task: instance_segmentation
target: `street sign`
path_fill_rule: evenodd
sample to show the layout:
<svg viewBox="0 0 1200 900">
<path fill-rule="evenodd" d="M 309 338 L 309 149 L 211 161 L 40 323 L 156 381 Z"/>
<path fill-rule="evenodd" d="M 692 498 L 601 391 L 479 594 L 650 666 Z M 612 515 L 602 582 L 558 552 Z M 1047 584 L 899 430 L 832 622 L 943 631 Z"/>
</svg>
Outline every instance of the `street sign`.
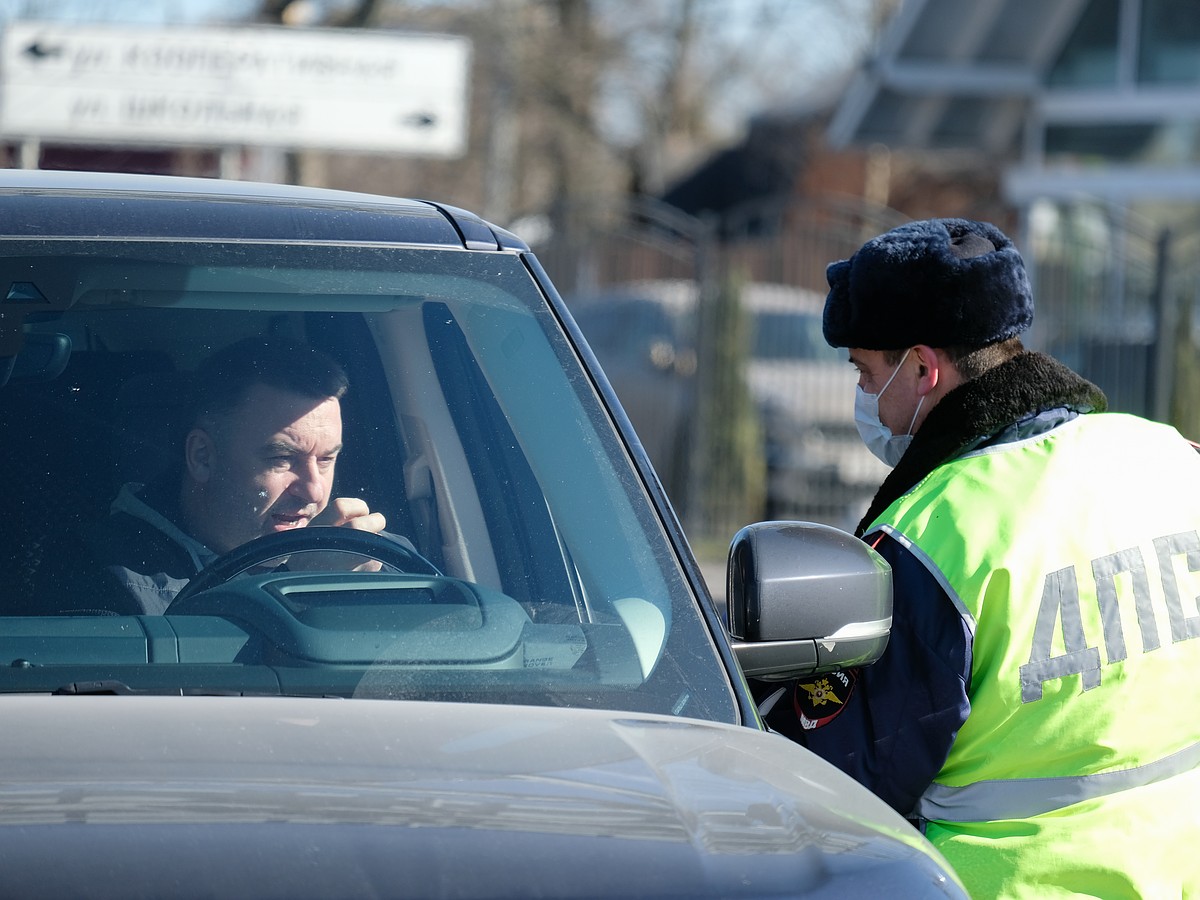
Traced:
<svg viewBox="0 0 1200 900">
<path fill-rule="evenodd" d="M 5 27 L 0 52 L 0 138 L 55 140 L 73 142 L 267 146 L 413 154 L 443 157 L 460 157 L 466 150 L 469 41 L 463 37 L 352 30 L 275 28 L 256 26 L 221 28 L 140 28 L 14 22 Z"/>
</svg>

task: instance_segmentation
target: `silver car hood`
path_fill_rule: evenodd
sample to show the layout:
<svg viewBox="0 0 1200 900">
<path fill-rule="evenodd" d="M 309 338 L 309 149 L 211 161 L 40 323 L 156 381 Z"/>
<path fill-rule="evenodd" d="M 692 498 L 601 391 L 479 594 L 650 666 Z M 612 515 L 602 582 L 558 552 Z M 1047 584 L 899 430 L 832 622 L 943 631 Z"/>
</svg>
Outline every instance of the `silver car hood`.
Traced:
<svg viewBox="0 0 1200 900">
<path fill-rule="evenodd" d="M 960 896 L 938 868 L 942 863 L 909 825 L 838 772 L 783 738 L 742 727 L 655 716 L 548 708 L 334 699 L 0 696 L 2 771 L 0 778 L 0 882 L 4 895 L 75 896 L 358 896 L 531 897 Z"/>
</svg>

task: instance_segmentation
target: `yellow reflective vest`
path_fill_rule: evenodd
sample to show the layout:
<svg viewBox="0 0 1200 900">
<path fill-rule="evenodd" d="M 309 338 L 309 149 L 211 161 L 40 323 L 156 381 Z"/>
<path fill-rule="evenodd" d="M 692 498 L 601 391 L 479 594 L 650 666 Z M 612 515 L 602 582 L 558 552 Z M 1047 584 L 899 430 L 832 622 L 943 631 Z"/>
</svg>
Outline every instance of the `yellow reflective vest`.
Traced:
<svg viewBox="0 0 1200 900">
<path fill-rule="evenodd" d="M 942 584 L 973 633 L 970 711 L 942 769 L 918 805 L 928 836 L 955 867 L 974 897 L 1200 897 L 1200 473 L 1200 454 L 1172 428 L 1122 414 L 1083 415 L 1040 436 L 977 451 L 940 466 L 881 515 L 866 534 L 886 532 L 910 550 Z"/>
</svg>

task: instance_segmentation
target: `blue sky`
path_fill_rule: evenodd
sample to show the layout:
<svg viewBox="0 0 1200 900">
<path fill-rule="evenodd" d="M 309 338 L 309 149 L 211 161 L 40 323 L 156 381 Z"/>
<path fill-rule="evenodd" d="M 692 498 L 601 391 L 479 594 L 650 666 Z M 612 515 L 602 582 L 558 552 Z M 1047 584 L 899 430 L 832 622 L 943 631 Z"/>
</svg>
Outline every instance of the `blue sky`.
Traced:
<svg viewBox="0 0 1200 900">
<path fill-rule="evenodd" d="M 160 24 L 191 24 L 227 17 L 242 18 L 259 5 L 258 0 L 82 0 L 0 0 L 0 22 L 15 17 L 27 19 Z"/>
</svg>

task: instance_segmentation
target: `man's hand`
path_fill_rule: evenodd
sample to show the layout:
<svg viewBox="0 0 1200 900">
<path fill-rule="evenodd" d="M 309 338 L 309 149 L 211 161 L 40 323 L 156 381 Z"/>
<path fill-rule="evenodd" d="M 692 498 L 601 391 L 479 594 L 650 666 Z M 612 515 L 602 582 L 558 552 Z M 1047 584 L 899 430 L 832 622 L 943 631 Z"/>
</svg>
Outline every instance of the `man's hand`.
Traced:
<svg viewBox="0 0 1200 900">
<path fill-rule="evenodd" d="M 383 531 L 386 526 L 386 518 L 382 513 L 371 512 L 366 502 L 358 498 L 343 498 L 333 499 L 322 512 L 314 518 L 311 525 L 344 526 L 376 533 Z"/>
<path fill-rule="evenodd" d="M 371 511 L 367 503 L 360 498 L 343 498 L 333 499 L 322 512 L 312 520 L 311 525 L 337 526 L 353 528 L 379 534 L 386 526 L 386 517 L 381 513 Z M 353 554 L 341 553 L 329 554 L 307 553 L 294 556 L 288 565 L 294 568 L 313 569 L 349 569 L 353 571 L 378 572 L 383 568 L 381 562 Z"/>
</svg>

